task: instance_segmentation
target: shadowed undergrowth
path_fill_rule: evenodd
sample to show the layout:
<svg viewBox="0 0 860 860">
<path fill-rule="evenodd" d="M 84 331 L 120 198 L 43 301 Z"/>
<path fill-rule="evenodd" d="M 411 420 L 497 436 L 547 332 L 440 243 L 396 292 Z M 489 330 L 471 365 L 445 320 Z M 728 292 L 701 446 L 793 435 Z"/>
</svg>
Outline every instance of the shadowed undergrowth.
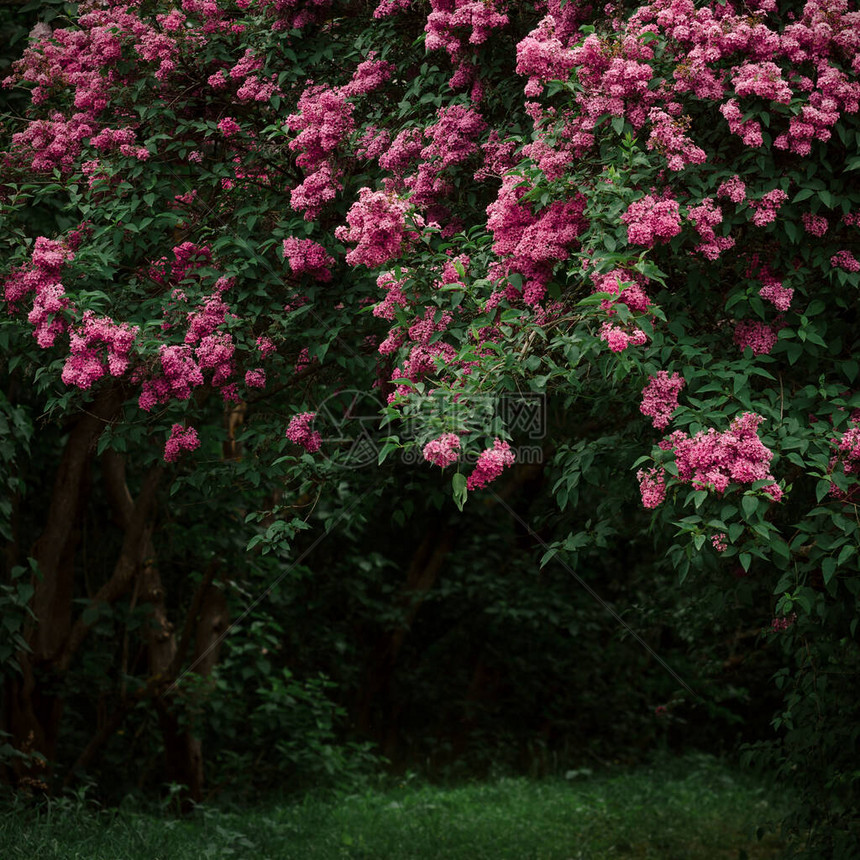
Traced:
<svg viewBox="0 0 860 860">
<path fill-rule="evenodd" d="M 446 789 L 405 783 L 383 790 L 369 790 L 332 797 L 306 797 L 300 802 L 273 803 L 239 811 L 200 807 L 187 819 L 129 809 L 97 809 L 77 799 L 63 798 L 29 809 L 20 804 L 5 807 L 0 818 L 0 855 L 6 858 L 57 858 L 177 860 L 204 858 L 372 858 L 398 860 L 445 858 L 449 860 L 568 860 L 593 857 L 670 858 L 777 858 L 785 844 L 768 828 L 782 815 L 781 799 L 765 786 L 713 759 L 697 755 L 615 775 L 594 776 L 585 771 L 570 773 L 570 779 L 538 782 L 515 778 Z"/>
</svg>

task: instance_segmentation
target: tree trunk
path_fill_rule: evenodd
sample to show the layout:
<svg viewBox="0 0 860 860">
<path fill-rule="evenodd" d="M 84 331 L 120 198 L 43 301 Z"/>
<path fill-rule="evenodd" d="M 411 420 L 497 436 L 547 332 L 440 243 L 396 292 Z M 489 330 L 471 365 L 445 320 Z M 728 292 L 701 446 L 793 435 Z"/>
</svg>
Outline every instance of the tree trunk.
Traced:
<svg viewBox="0 0 860 860">
<path fill-rule="evenodd" d="M 104 429 L 118 414 L 124 399 L 123 389 L 117 385 L 104 389 L 71 427 L 56 476 L 44 527 L 30 554 L 38 563 L 39 576 L 33 579 L 34 593 L 31 605 L 37 620 L 24 631 L 32 652 L 16 655 L 22 670 L 21 675 L 5 679 L 3 712 L 5 729 L 12 736 L 11 743 L 17 750 L 42 754 L 48 765 L 35 760 L 16 760 L 14 768 L 16 780 L 20 786 L 48 790 L 50 781 L 50 764 L 55 756 L 63 705 L 62 696 L 55 690 L 57 658 L 71 630 L 74 571 L 73 559 L 79 536 L 78 524 L 88 493 L 87 481 L 95 444 Z"/>
<path fill-rule="evenodd" d="M 401 620 L 396 627 L 379 638 L 367 662 L 365 677 L 356 706 L 356 726 L 361 733 L 372 736 L 384 745 L 384 754 L 393 760 L 397 739 L 397 711 L 388 702 L 391 682 L 400 650 L 420 608 L 436 581 L 454 541 L 454 530 L 437 524 L 428 530 L 412 559 L 396 604 L 402 613 Z M 381 721 L 373 719 L 381 704 L 384 717 Z"/>
</svg>

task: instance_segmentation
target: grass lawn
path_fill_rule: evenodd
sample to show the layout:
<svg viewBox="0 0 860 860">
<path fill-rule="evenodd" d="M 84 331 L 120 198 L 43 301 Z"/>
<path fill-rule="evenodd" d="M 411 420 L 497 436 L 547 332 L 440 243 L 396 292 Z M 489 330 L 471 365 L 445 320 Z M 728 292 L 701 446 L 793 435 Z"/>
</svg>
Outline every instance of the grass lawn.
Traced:
<svg viewBox="0 0 860 860">
<path fill-rule="evenodd" d="M 611 775 L 572 774 L 569 780 L 539 781 L 508 779 L 453 788 L 409 784 L 334 797 L 308 797 L 300 802 L 262 805 L 237 812 L 202 806 L 185 819 L 126 810 L 97 810 L 65 798 L 35 808 L 7 807 L 0 812 L 0 857 L 48 860 L 126 860 L 201 860 L 205 858 L 248 858 L 252 860 L 363 858 L 370 860 L 578 860 L 582 858 L 653 858 L 657 860 L 731 860 L 779 857 L 784 845 L 772 831 L 758 841 L 754 831 L 780 818 L 779 800 L 763 786 L 714 759 L 696 755 Z"/>
</svg>

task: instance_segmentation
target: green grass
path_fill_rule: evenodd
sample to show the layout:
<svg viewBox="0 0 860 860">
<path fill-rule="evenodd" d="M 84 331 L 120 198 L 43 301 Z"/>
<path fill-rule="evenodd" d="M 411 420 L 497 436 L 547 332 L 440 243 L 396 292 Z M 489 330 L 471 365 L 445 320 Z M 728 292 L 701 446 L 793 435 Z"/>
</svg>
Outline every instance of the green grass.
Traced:
<svg viewBox="0 0 860 860">
<path fill-rule="evenodd" d="M 541 781 L 510 779 L 455 788 L 403 785 L 383 791 L 368 791 L 333 799 L 307 798 L 301 803 L 257 807 L 236 813 L 200 807 L 193 816 L 181 819 L 122 810 L 94 811 L 70 800 L 54 801 L 37 809 L 7 808 L 0 813 L 0 857 L 48 860 L 126 860 L 201 860 L 205 858 L 251 858 L 261 860 L 360 858 L 386 860 L 573 860 L 581 858 L 654 858 L 658 860 L 705 860 L 779 857 L 783 846 L 773 833 L 757 841 L 754 828 L 779 819 L 781 811 L 767 789 L 715 760 L 703 757 L 689 757 L 650 767 L 597 778 L 581 774 L 569 780 Z"/>
</svg>

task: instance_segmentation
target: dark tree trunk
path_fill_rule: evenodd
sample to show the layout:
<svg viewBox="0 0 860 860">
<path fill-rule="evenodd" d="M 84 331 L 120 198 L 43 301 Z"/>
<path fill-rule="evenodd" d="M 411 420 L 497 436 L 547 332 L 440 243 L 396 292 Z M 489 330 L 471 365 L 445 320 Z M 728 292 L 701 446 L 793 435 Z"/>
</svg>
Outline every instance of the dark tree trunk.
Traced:
<svg viewBox="0 0 860 860">
<path fill-rule="evenodd" d="M 4 723 L 12 738 L 12 745 L 19 751 L 40 753 L 47 760 L 48 766 L 33 760 L 17 760 L 14 769 L 18 785 L 48 790 L 50 782 L 50 762 L 54 760 L 63 707 L 62 696 L 56 691 L 58 658 L 71 630 L 74 571 L 73 559 L 78 540 L 78 524 L 88 493 L 87 481 L 95 444 L 104 429 L 119 413 L 124 397 L 120 386 L 105 388 L 71 427 L 57 473 L 43 530 L 30 554 L 38 563 L 39 576 L 33 579 L 34 593 L 31 605 L 37 620 L 24 632 L 32 652 L 16 655 L 22 670 L 20 676 L 7 678 L 4 690 Z"/>
<path fill-rule="evenodd" d="M 421 606 L 437 580 L 454 542 L 454 531 L 449 527 L 436 524 L 428 530 L 413 557 L 406 574 L 406 578 L 395 603 L 401 612 L 401 619 L 394 629 L 380 636 L 367 662 L 364 681 L 359 694 L 355 712 L 356 726 L 361 733 L 374 738 L 383 746 L 383 753 L 393 762 L 398 741 L 398 708 L 390 702 L 390 688 L 400 651 Z M 381 710 L 381 719 L 377 716 Z"/>
</svg>

